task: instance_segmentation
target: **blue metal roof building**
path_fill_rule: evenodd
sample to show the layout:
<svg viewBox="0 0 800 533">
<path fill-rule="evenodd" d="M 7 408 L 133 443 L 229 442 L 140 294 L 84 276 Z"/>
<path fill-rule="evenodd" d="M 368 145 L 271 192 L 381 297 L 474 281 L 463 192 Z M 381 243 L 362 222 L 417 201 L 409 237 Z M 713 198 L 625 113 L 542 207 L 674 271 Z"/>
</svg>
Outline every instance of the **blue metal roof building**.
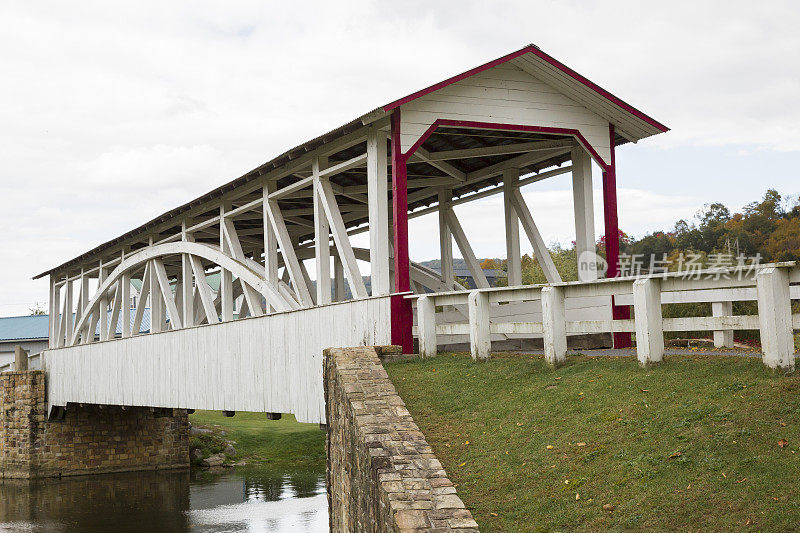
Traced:
<svg viewBox="0 0 800 533">
<path fill-rule="evenodd" d="M 14 360 L 14 346 L 19 345 L 32 356 L 46 349 L 48 345 L 48 335 L 49 315 L 30 315 L 28 316 L 0 317 L 0 367 Z M 150 333 L 150 308 L 145 308 L 139 333 Z M 116 335 L 121 335 L 121 320 L 117 320 Z M 99 323 L 95 333 L 99 337 Z M 131 313 L 131 324 L 133 321 L 133 313 Z M 110 318 L 111 311 L 108 312 Z"/>
<path fill-rule="evenodd" d="M 48 315 L 29 315 L 31 316 L 0 317 L 0 342 L 15 340 L 48 340 L 48 327 L 49 319 Z"/>
</svg>

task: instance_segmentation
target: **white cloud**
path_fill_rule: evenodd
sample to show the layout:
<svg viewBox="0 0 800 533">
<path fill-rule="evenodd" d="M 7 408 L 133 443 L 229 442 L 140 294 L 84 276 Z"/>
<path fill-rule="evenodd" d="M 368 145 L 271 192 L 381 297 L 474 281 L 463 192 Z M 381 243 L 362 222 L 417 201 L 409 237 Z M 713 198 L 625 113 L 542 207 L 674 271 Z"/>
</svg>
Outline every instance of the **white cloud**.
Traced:
<svg viewBox="0 0 800 533">
<path fill-rule="evenodd" d="M 796 61 L 800 46 L 800 12 L 790 0 L 756 4 L 744 1 L 674 2 L 660 4 L 619 0 L 566 2 L 516 0 L 495 4 L 477 1 L 409 2 L 402 7 L 377 1 L 321 2 L 290 5 L 250 1 L 231 3 L 150 1 L 131 3 L 88 3 L 39 2 L 5 3 L 0 21 L 0 100 L 0 178 L 2 253 L 0 260 L 0 314 L 28 311 L 25 304 L 46 299 L 46 284 L 29 282 L 30 276 L 86 250 L 239 175 L 291 147 L 393 99 L 533 41 L 580 72 L 673 128 L 672 133 L 645 142 L 666 149 L 679 145 L 730 145 L 749 150 L 800 150 L 800 62 Z M 680 192 L 628 201 L 621 190 L 622 225 L 637 233 L 691 214 L 699 203 Z M 530 197 L 546 240 L 569 241 L 568 221 L 552 223 L 569 197 L 548 190 Z M 503 239 L 487 230 L 499 219 L 497 208 L 476 206 L 468 220 L 489 250 Z"/>
</svg>

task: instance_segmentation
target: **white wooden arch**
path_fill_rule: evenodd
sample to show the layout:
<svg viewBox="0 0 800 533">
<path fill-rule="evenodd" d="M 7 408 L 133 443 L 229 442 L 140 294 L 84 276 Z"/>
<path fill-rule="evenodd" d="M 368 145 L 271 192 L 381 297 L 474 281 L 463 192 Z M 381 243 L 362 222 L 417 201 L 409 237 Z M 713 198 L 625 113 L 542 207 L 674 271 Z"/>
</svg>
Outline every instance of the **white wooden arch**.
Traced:
<svg viewBox="0 0 800 533">
<path fill-rule="evenodd" d="M 74 328 L 74 332 L 83 332 L 89 325 L 88 321 L 91 315 L 99 313 L 99 304 L 109 290 L 124 274 L 128 274 L 142 265 L 154 260 L 163 267 L 161 257 L 186 254 L 191 257 L 204 259 L 217 265 L 222 269 L 229 272 L 254 289 L 264 297 L 269 305 L 279 311 L 293 310 L 295 306 L 289 303 L 280 290 L 265 280 L 253 267 L 259 263 L 252 260 L 240 261 L 227 255 L 212 245 L 186 241 L 181 241 L 150 246 L 124 258 L 110 275 L 104 279 L 93 297 L 85 308 Z M 75 334 L 70 344 L 74 345 L 79 343 L 81 335 Z M 176 309 L 172 309 L 170 315 L 173 322 L 178 320 Z M 200 275 L 204 269 L 200 268 L 196 275 Z"/>
</svg>

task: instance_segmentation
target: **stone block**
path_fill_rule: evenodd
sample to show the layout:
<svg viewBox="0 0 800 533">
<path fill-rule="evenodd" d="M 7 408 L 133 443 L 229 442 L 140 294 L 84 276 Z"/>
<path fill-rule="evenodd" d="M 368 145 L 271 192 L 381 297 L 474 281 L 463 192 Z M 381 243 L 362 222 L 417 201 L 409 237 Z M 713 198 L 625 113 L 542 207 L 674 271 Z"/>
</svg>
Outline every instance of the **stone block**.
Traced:
<svg viewBox="0 0 800 533">
<path fill-rule="evenodd" d="M 328 494 L 331 531 L 403 532 L 418 531 L 477 531 L 477 525 L 459 498 L 454 487 L 390 381 L 378 358 L 378 351 L 387 355 L 400 353 L 395 349 L 360 347 L 348 349 L 330 349 L 325 351 L 324 375 L 328 437 Z"/>
</svg>

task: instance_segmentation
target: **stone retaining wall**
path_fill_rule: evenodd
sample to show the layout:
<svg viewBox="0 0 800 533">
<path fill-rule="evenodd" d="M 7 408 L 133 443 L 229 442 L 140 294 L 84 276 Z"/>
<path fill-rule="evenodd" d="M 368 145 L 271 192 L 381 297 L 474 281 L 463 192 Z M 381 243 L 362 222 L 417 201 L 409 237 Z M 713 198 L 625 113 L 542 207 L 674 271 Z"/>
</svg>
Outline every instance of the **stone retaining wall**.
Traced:
<svg viewBox="0 0 800 533">
<path fill-rule="evenodd" d="M 185 410 L 108 407 L 93 406 L 69 406 L 61 420 L 47 421 L 45 394 L 45 374 L 41 371 L 0 373 L 0 478 L 31 478 L 128 471 L 189 468 L 189 444 L 188 417 Z"/>
<path fill-rule="evenodd" d="M 441 531 L 478 532 L 477 524 L 456 493 L 455 488 L 397 393 L 379 359 L 374 347 L 326 349 L 324 372 L 326 407 L 328 428 L 327 451 L 327 479 L 331 532 L 382 532 Z"/>
</svg>

